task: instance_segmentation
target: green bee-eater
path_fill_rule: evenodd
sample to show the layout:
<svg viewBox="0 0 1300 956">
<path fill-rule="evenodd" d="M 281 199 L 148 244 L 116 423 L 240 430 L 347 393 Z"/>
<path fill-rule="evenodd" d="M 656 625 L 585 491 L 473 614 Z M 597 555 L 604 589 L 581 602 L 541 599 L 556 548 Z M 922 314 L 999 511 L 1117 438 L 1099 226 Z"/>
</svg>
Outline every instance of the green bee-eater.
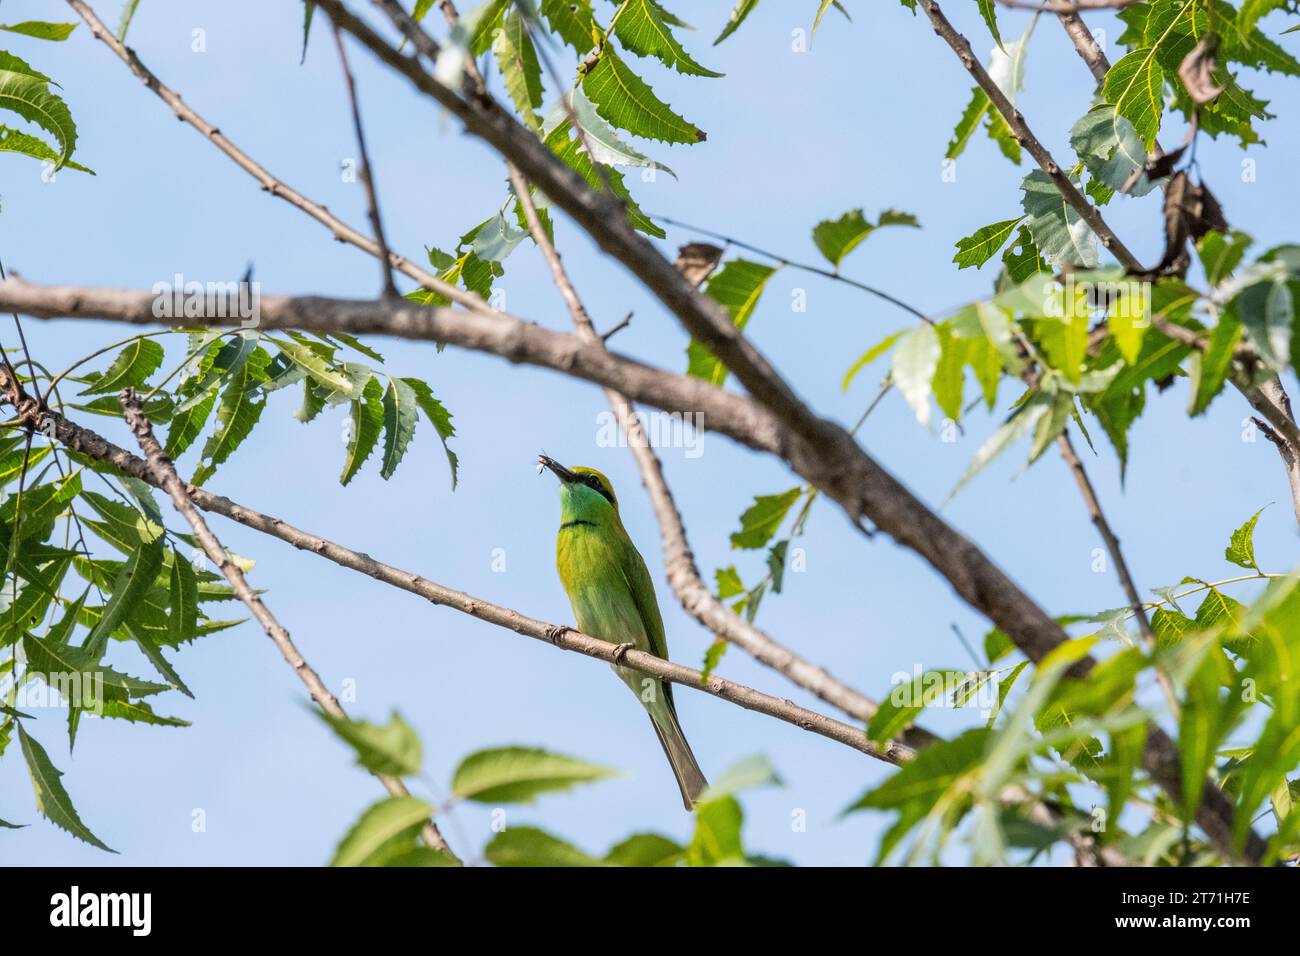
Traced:
<svg viewBox="0 0 1300 956">
<path fill-rule="evenodd" d="M 566 468 L 543 454 L 538 461 L 560 480 L 561 518 L 557 546 L 557 567 L 580 631 L 607 642 L 646 651 L 666 660 L 668 656 L 665 632 L 649 570 L 621 522 L 612 485 L 601 472 L 585 467 Z M 614 669 L 636 695 L 646 709 L 676 777 L 686 809 L 691 810 L 707 784 L 679 724 L 670 685 L 645 673 L 615 664 Z"/>
</svg>

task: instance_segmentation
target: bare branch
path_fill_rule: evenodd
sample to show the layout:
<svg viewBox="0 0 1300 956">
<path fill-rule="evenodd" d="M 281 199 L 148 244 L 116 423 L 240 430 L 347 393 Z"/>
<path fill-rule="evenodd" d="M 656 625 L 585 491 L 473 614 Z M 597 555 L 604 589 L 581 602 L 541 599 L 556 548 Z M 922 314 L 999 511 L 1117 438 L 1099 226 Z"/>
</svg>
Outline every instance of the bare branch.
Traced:
<svg viewBox="0 0 1300 956">
<path fill-rule="evenodd" d="M 91 33 L 111 49 L 147 87 L 168 105 L 179 119 L 197 130 L 260 184 L 263 190 L 297 208 L 329 229 L 337 241 L 348 243 L 374 256 L 384 256 L 384 251 L 376 240 L 364 235 L 335 216 L 324 206 L 305 196 L 272 174 L 232 142 L 216 127 L 190 108 L 174 90 L 167 86 L 143 64 L 134 51 L 124 46 L 83 0 L 68 0 L 69 4 L 86 23 Z M 448 283 L 402 256 L 389 253 L 389 264 L 422 286 L 472 310 L 492 311 L 480 297 Z"/>
<path fill-rule="evenodd" d="M 348 96 L 355 135 L 360 155 L 360 177 L 366 190 L 369 215 L 374 236 L 380 251 L 379 259 L 381 266 L 383 295 L 396 298 L 398 293 L 392 277 L 391 254 L 383 228 L 373 171 L 363 127 L 355 81 L 348 59 L 341 31 L 334 25 L 333 33 Z"/>
<path fill-rule="evenodd" d="M 347 720 L 346 712 L 293 642 L 288 632 L 271 613 L 256 591 L 250 587 L 242 572 L 199 513 L 171 461 L 165 454 L 133 390 L 127 389 L 119 396 L 125 419 L 147 459 L 142 463 L 150 483 L 168 492 L 177 511 L 188 521 L 204 550 L 228 581 L 235 595 L 249 610 L 307 688 L 312 699 L 330 716 Z M 434 822 L 429 819 L 421 829 L 421 835 L 429 847 L 458 860 Z M 385 774 L 374 774 L 392 796 L 408 796 L 409 792 L 400 778 Z"/>
<path fill-rule="evenodd" d="M 1050 12 L 1062 15 L 1076 14 L 1081 11 L 1096 10 L 1118 10 L 1135 4 L 1143 0 L 995 0 L 1001 5 L 1011 9 L 1025 10 L 1041 12 Z"/>
</svg>

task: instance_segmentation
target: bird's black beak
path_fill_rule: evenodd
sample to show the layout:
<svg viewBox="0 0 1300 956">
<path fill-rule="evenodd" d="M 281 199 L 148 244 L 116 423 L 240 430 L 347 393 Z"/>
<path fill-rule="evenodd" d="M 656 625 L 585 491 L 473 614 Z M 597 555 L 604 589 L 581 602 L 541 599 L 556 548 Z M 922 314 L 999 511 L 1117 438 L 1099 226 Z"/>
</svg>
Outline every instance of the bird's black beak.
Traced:
<svg viewBox="0 0 1300 956">
<path fill-rule="evenodd" d="M 543 454 L 538 457 L 539 465 L 549 469 L 563 483 L 570 483 L 579 479 L 577 475 L 553 459 Z"/>
</svg>

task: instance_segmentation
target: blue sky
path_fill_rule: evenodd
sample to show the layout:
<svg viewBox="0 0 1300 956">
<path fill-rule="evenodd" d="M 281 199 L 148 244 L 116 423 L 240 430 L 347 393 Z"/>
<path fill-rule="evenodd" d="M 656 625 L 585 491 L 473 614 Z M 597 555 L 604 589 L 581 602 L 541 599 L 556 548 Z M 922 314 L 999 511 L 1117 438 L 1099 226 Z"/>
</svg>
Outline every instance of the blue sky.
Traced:
<svg viewBox="0 0 1300 956">
<path fill-rule="evenodd" d="M 811 52 L 792 52 L 790 31 L 810 26 L 813 0 L 767 0 L 732 40 L 710 48 L 732 0 L 701 0 L 676 10 L 701 28 L 687 46 L 725 79 L 691 79 L 642 63 L 657 92 L 710 135 L 697 147 L 646 146 L 681 177 L 629 182 L 643 207 L 812 261 L 811 226 L 855 207 L 912 211 L 924 228 L 875 234 L 848 259 L 844 271 L 934 313 L 986 294 L 994 275 L 950 265 L 954 242 L 984 224 L 1017 215 L 1023 174 L 978 136 L 946 183 L 940 161 L 971 84 L 958 61 L 921 18 L 892 3 L 848 2 L 855 23 L 829 13 Z M 373 462 L 349 488 L 340 487 L 343 415 L 335 409 L 306 427 L 291 418 L 296 397 L 275 395 L 253 439 L 209 482 L 213 490 L 430 578 L 542 619 L 567 623 L 571 615 L 554 570 L 555 486 L 532 470 L 537 451 L 604 470 L 620 490 L 624 520 L 653 570 L 674 658 L 697 666 L 711 638 L 678 607 L 663 580 L 657 528 L 629 453 L 596 445 L 604 399 L 596 387 L 477 354 L 378 341 L 392 371 L 425 378 L 456 416 L 462 485 L 453 495 L 441 449 L 426 426 L 393 479 L 383 483 Z M 509 811 L 509 823 L 540 825 L 593 853 L 648 828 L 685 840 L 691 827 L 644 714 L 606 667 L 442 609 L 215 518 L 226 546 L 258 560 L 252 579 L 332 689 L 356 688 L 353 715 L 382 721 L 396 707 L 424 738 L 427 775 L 441 789 L 465 753 L 508 743 L 544 746 L 624 770 L 625 776 Z M 87 720 L 70 757 L 61 712 L 42 713 L 32 730 L 46 745 L 89 827 L 122 855 L 109 858 L 39 820 L 16 746 L 0 765 L 0 816 L 33 825 L 0 838 L 0 861 L 40 864 L 319 864 L 379 788 L 305 708 L 302 688 L 262 633 L 250 624 L 199 641 L 175 660 L 197 700 L 170 695 L 159 708 L 195 722 L 183 731 Z M 38 282 L 147 288 L 178 273 L 200 281 L 237 279 L 251 260 L 264 292 L 373 296 L 377 266 L 287 205 L 273 199 L 153 96 L 81 26 L 65 45 L 12 37 L 4 45 L 59 81 L 79 127 L 78 159 L 99 175 L 62 172 L 48 184 L 33 161 L 0 155 L 0 254 L 7 268 Z M 364 230 L 364 195 L 339 169 L 356 152 L 333 47 L 321 20 L 299 67 L 300 3 L 143 1 L 129 39 L 144 61 L 201 113 L 280 177 Z M 1282 470 L 1271 444 L 1242 441 L 1246 404 L 1227 392 L 1202 420 L 1186 419 L 1187 385 L 1152 396 L 1137 426 L 1126 485 L 1105 439 L 1085 458 L 1141 588 L 1232 574 L 1221 555 L 1230 531 L 1264 504 L 1256 547 L 1268 571 L 1291 566 L 1296 534 Z M 808 566 L 763 606 L 760 623 L 776 637 L 863 691 L 882 697 L 894 672 L 970 664 L 952 628 L 977 641 L 987 628 L 926 565 L 882 536 L 867 542 L 832 505 L 817 505 L 803 541 Z M 747 841 L 755 850 L 808 863 L 856 865 L 871 860 L 885 817 L 838 813 L 889 769 L 833 743 L 685 689 L 677 695 L 683 725 L 706 772 L 714 776 L 747 754 L 766 753 L 787 783 L 747 797 Z M 425 245 L 445 246 L 500 207 L 506 188 L 502 163 L 358 49 L 352 52 L 391 246 L 417 258 Z M 1124 603 L 1114 574 L 1090 570 L 1098 540 L 1065 467 L 1051 454 L 1023 475 L 1018 448 L 941 510 L 1052 613 L 1092 612 Z M 842 393 L 842 372 L 870 344 L 912 323 L 908 315 L 845 287 L 785 269 L 774 277 L 748 331 L 804 398 L 824 414 L 850 424 L 875 394 L 873 374 Z M 730 552 L 727 539 L 751 498 L 797 484 L 781 464 L 708 434 L 698 459 L 672 448 L 660 451 L 703 572 L 735 562 L 747 579 L 761 574 L 763 554 Z M 1231 220 L 1266 246 L 1283 240 L 1300 144 L 1280 79 L 1250 76 L 1247 83 L 1283 116 L 1262 126 L 1268 149 L 1203 140 L 1197 157 Z M 560 216 L 556 239 L 598 326 L 636 313 L 614 348 L 683 371 L 686 337 L 675 320 Z M 866 450 L 937 508 L 1001 416 L 975 412 L 955 444 L 923 431 L 897 395 L 889 396 L 860 435 Z M 1066 157 L 1068 128 L 1090 106 L 1092 80 L 1054 22 L 1043 20 L 1033 36 L 1019 108 L 1058 158 Z M 521 246 L 501 283 L 509 310 L 558 330 L 569 322 L 537 253 Z M 55 369 L 131 332 L 98 324 L 26 322 L 35 355 Z M 1160 208 L 1155 196 L 1113 204 L 1106 217 L 1142 260 L 1160 256 Z M 807 704 L 804 694 L 733 649 L 718 673 Z M 445 828 L 459 852 L 472 858 L 491 835 L 487 810 L 463 806 Z M 5 0 L 3 20 L 66 18 L 61 3 Z M 950 3 L 950 15 L 983 54 L 992 45 L 973 5 Z M 927 725 L 946 733 L 979 720 L 975 712 L 930 714 Z M 1029 14 L 1000 11 L 1004 35 L 1019 35 Z M 123 668 L 147 675 L 147 665 L 119 650 Z M 114 24 L 120 4 L 99 2 L 99 14 Z M 206 53 L 191 52 L 194 29 L 205 30 Z M 805 290 L 807 312 L 790 310 L 795 290 Z M 664 252 L 695 236 L 672 230 Z M 1243 181 L 1242 160 L 1255 161 L 1255 181 Z M 115 421 L 92 422 L 125 441 Z"/>
</svg>

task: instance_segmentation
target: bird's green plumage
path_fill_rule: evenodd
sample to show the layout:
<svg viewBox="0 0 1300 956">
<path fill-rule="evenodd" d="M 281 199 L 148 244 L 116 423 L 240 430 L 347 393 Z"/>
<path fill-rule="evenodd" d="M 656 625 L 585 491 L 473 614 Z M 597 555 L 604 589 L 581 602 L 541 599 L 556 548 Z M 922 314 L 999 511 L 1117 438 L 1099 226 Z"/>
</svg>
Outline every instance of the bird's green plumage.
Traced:
<svg viewBox="0 0 1300 956">
<path fill-rule="evenodd" d="M 560 476 L 561 518 L 557 544 L 557 567 L 580 630 L 590 635 L 615 644 L 629 644 L 667 660 L 666 637 L 651 575 L 622 523 L 612 487 L 603 474 L 588 468 L 565 469 L 546 459 L 542 461 Z M 706 784 L 678 723 L 670 685 L 635 669 L 616 666 L 616 670 L 648 711 L 679 782 L 686 805 L 690 807 Z"/>
</svg>

